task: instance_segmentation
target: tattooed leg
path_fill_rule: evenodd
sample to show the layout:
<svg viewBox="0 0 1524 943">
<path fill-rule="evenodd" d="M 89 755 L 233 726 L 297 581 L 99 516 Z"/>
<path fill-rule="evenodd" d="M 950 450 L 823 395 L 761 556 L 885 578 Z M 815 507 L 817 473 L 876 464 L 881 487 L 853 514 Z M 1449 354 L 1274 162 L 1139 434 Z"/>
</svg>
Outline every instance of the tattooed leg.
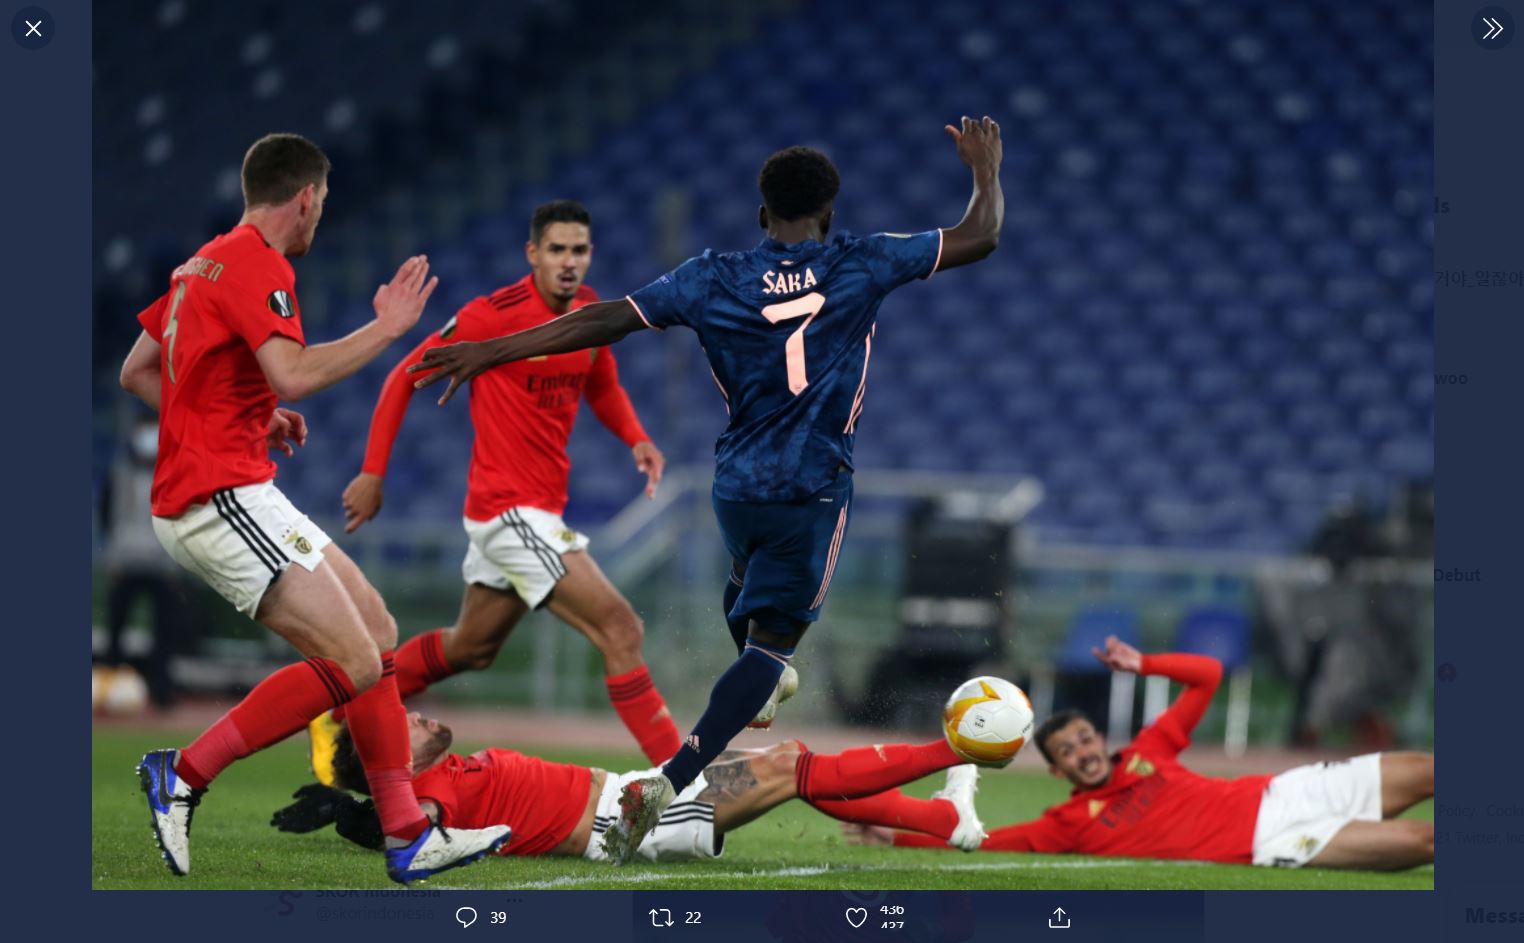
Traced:
<svg viewBox="0 0 1524 943">
<path fill-rule="evenodd" d="M 795 797 L 795 765 L 800 754 L 796 743 L 789 741 L 763 750 L 729 751 L 723 754 L 703 772 L 707 785 L 697 799 L 714 805 L 716 830 L 721 833 L 730 831 L 755 819 L 771 809 Z"/>
</svg>

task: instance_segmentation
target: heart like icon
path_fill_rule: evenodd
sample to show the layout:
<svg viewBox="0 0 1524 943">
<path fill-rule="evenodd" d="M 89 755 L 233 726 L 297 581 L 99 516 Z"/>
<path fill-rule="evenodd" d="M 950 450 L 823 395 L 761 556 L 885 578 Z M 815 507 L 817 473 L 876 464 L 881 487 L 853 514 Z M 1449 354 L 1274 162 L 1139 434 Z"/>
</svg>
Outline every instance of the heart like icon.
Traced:
<svg viewBox="0 0 1524 943">
<path fill-rule="evenodd" d="M 855 928 L 859 928 L 863 925 L 867 918 L 867 912 L 865 908 L 857 907 L 859 908 L 848 908 L 845 912 L 846 920 Z"/>
</svg>

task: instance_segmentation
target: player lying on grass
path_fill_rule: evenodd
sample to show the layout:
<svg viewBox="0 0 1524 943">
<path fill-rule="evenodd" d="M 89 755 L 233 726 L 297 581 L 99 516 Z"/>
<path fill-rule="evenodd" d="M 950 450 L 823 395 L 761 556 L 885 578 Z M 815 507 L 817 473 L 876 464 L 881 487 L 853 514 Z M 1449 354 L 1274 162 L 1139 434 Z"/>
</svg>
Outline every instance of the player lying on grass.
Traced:
<svg viewBox="0 0 1524 943">
<path fill-rule="evenodd" d="M 1055 775 L 1074 785 L 1070 800 L 1050 808 L 1034 821 L 993 829 L 981 850 L 1104 855 L 1198 860 L 1283 867 L 1311 866 L 1346 869 L 1401 870 L 1434 861 L 1433 822 L 1395 819 L 1400 813 L 1433 795 L 1433 755 L 1426 753 L 1383 753 L 1297 767 L 1277 775 L 1262 774 L 1223 780 L 1198 775 L 1177 761 L 1221 680 L 1221 664 L 1212 658 L 1186 654 L 1144 655 L 1112 636 L 1097 657 L 1113 670 L 1167 677 L 1186 685 L 1178 700 L 1122 750 L 1111 755 L 1091 721 L 1078 711 L 1059 712 L 1040 725 L 1033 739 Z M 864 843 L 918 847 L 939 845 L 951 833 L 926 827 L 925 802 L 895 793 L 852 804 L 857 826 L 848 828 L 848 838 Z"/>
<path fill-rule="evenodd" d="M 603 656 L 606 686 L 616 712 L 652 763 L 664 762 L 678 751 L 682 739 L 642 657 L 643 622 L 587 552 L 588 538 L 568 527 L 562 517 L 568 498 L 568 440 L 583 400 L 603 425 L 630 447 L 636 469 L 646 475 L 646 494 L 652 496 L 663 472 L 664 458 L 645 431 L 619 379 L 613 350 L 603 347 L 506 364 L 481 374 L 471 384 L 470 413 L 475 431 L 463 519 L 469 543 L 461 570 L 466 586 L 455 625 L 418 634 L 397 648 L 395 659 L 398 692 L 403 699 L 454 674 L 489 667 L 515 627 L 530 610 L 544 607 L 590 640 Z M 391 371 L 376 402 L 363 469 L 342 493 L 349 533 L 380 513 L 387 463 L 414 390 L 407 368 L 421 361 L 426 350 L 452 340 L 479 340 L 541 324 L 599 300 L 584 282 L 593 254 L 590 215 L 580 203 L 562 199 L 534 209 L 525 251 L 531 272 L 511 284 L 467 303 L 439 330 L 424 340 Z M 313 771 L 320 782 L 332 784 L 331 757 L 341 709 L 320 716 L 310 727 Z"/>
<path fill-rule="evenodd" d="M 970 849 L 984 836 L 973 809 L 973 770 L 942 739 L 921 745 L 893 744 L 850 749 L 837 754 L 815 754 L 796 741 L 785 741 L 764 749 L 724 752 L 678 796 L 643 839 L 636 854 L 659 861 L 717 857 L 721 854 L 725 835 L 791 799 L 799 798 L 835 816 L 857 797 L 873 795 L 949 767 L 948 786 L 928 807 L 922 827 L 942 832 Z M 614 775 L 600 769 L 556 763 L 510 750 L 489 748 L 467 756 L 449 752 L 451 728 L 415 713 L 409 715 L 415 791 L 430 816 L 444 827 L 473 828 L 496 824 L 511 824 L 514 839 L 499 850 L 502 855 L 556 855 L 602 860 L 608 857 L 597 837 L 615 820 L 624 783 L 652 774 L 649 770 Z M 381 833 L 372 806 L 338 789 L 311 783 L 294 794 L 298 801 L 274 813 L 272 825 L 284 831 L 308 832 L 334 822 L 343 836 L 371 848 L 381 848 Z M 336 742 L 334 767 L 338 785 L 359 792 L 368 791 L 364 773 L 346 728 Z"/>
<path fill-rule="evenodd" d="M 602 837 L 612 860 L 627 861 L 665 809 L 750 724 L 766 724 L 799 681 L 790 661 L 805 632 L 819 618 L 851 516 L 855 438 L 864 403 L 871 350 L 880 304 L 898 286 L 989 257 L 998 245 L 1004 205 L 998 174 L 1003 154 L 998 124 L 964 117 L 960 127 L 946 126 L 961 160 L 973 173 L 971 200 L 959 225 L 919 234 L 829 235 L 841 177 L 828 157 L 814 148 L 792 147 L 773 154 L 761 167 L 759 222 L 767 237 L 755 248 L 745 252 L 704 253 L 621 300 L 590 304 L 569 315 L 499 339 L 430 349 L 411 371 L 426 373 L 417 386 L 449 379 L 441 404 L 463 384 L 500 364 L 611 344 L 636 330 L 682 325 L 695 330 L 731 417 L 717 443 L 713 507 L 732 565 L 724 595 L 726 621 L 739 656 L 714 684 L 708 706 L 675 756 L 649 777 L 627 782 L 616 823 Z"/>
</svg>

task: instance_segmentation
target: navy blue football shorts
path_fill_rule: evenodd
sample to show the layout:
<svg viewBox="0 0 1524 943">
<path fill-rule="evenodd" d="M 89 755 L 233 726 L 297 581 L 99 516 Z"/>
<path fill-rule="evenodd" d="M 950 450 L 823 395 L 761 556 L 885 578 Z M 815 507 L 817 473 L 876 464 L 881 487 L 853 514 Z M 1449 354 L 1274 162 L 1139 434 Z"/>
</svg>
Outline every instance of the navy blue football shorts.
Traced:
<svg viewBox="0 0 1524 943">
<path fill-rule="evenodd" d="M 716 517 L 727 549 L 734 563 L 734 576 L 741 576 L 742 590 L 728 618 L 752 617 L 767 631 L 793 632 L 788 624 L 768 625 L 780 615 L 795 622 L 815 622 L 826 598 L 851 516 L 852 472 L 843 469 L 835 481 L 806 498 L 792 502 L 751 503 L 713 498 Z"/>
</svg>

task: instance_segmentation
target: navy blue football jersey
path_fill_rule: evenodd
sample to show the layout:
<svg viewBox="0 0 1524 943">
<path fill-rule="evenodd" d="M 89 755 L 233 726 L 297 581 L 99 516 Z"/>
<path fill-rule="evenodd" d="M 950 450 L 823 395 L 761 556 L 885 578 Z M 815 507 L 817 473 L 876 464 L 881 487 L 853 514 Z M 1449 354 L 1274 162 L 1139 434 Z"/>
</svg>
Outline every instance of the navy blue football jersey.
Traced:
<svg viewBox="0 0 1524 943">
<path fill-rule="evenodd" d="M 861 238 L 840 232 L 823 244 L 811 240 L 789 245 L 768 238 L 749 252 L 703 253 L 629 296 L 643 320 L 654 329 L 683 324 L 696 332 L 730 413 L 729 425 L 716 443 L 715 496 L 730 501 L 772 502 L 797 500 L 821 489 L 852 464 L 852 449 L 864 398 L 876 316 L 882 300 L 893 289 L 913 279 L 929 277 L 939 261 L 942 245 L 941 229 L 913 235 L 877 234 Z"/>
</svg>

